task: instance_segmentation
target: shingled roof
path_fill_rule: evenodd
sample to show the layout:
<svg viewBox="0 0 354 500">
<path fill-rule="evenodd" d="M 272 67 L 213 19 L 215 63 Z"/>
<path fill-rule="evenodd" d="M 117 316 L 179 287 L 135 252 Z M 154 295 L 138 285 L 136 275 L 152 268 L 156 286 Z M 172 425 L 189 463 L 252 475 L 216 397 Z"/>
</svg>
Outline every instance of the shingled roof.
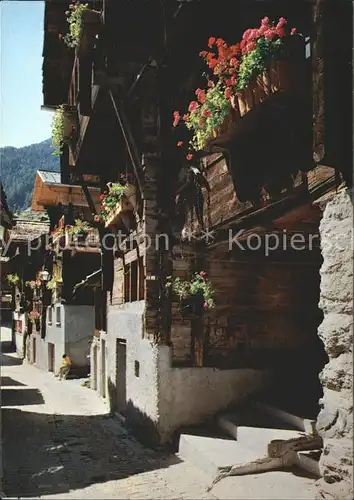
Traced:
<svg viewBox="0 0 354 500">
<path fill-rule="evenodd" d="M 17 219 L 14 227 L 9 231 L 11 240 L 15 242 L 26 241 L 32 241 L 49 232 L 49 222 L 35 221 L 31 220 Z"/>
</svg>

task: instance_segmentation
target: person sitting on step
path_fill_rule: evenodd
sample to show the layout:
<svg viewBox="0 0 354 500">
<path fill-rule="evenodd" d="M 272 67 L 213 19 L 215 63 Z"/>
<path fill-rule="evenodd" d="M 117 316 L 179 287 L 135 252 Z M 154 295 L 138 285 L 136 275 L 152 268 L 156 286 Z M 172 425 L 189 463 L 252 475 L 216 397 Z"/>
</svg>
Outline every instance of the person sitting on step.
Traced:
<svg viewBox="0 0 354 500">
<path fill-rule="evenodd" d="M 66 379 L 70 371 L 72 363 L 71 358 L 65 354 L 63 354 L 62 359 L 62 365 L 59 370 L 58 374 L 55 376 L 59 377 L 59 380 Z"/>
</svg>

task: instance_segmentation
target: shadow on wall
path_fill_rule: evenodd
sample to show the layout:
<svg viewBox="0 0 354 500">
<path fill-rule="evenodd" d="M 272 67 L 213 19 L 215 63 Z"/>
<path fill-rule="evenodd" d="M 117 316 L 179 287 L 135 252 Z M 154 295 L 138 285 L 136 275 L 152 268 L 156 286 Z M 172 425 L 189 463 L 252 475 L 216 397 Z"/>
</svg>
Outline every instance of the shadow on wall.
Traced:
<svg viewBox="0 0 354 500">
<path fill-rule="evenodd" d="M 135 440 L 113 419 L 106 415 L 87 416 L 79 415 L 58 415 L 39 413 L 6 408 L 2 410 L 3 462 L 3 491 L 7 498 L 37 498 L 48 495 L 61 494 L 74 490 L 78 490 L 94 484 L 123 479 L 127 477 L 149 471 L 166 468 L 180 461 L 177 458 L 148 449 Z M 18 392 L 24 392 L 19 387 Z"/>
<path fill-rule="evenodd" d="M 140 442 L 147 446 L 154 448 L 160 444 L 160 436 L 158 430 L 157 424 L 144 412 L 135 406 L 131 400 L 128 400 L 124 414 L 127 420 L 127 425 L 131 430 Z"/>
<path fill-rule="evenodd" d="M 126 419 L 126 425 L 133 433 L 136 438 L 143 444 L 152 448 L 156 448 L 160 443 L 160 437 L 156 423 L 145 413 L 135 406 L 132 400 L 128 400 L 124 408 L 119 407 L 117 389 L 110 379 L 108 377 L 108 385 L 107 383 L 109 406 L 111 413 L 118 412 L 122 414 Z"/>
</svg>

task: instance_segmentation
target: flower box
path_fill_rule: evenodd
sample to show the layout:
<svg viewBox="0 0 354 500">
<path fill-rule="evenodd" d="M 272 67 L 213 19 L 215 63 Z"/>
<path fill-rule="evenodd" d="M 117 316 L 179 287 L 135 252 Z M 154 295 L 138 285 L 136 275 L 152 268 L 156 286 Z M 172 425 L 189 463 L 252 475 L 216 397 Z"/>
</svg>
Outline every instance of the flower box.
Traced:
<svg viewBox="0 0 354 500">
<path fill-rule="evenodd" d="M 121 220 L 122 220 L 122 215 L 127 212 L 133 212 L 134 209 L 130 199 L 125 196 L 123 196 L 117 203 L 115 207 L 110 213 L 108 217 L 106 218 L 105 223 L 105 227 L 109 227 L 115 225 Z"/>
<path fill-rule="evenodd" d="M 83 11 L 82 16 L 82 35 L 77 50 L 78 56 L 88 53 L 92 49 L 93 43 L 94 38 L 98 32 L 101 22 L 101 12 L 93 10 L 87 8 Z"/>
</svg>

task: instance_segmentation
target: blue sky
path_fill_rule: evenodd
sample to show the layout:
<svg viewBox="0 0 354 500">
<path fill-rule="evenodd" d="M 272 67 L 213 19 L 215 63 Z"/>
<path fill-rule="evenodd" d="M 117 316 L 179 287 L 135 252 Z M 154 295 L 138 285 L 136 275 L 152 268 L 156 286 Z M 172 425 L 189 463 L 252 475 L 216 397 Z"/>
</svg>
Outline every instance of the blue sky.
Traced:
<svg viewBox="0 0 354 500">
<path fill-rule="evenodd" d="M 0 47 L 1 71 L 0 146 L 12 146 L 19 147 L 42 141 L 50 137 L 52 115 L 49 111 L 41 111 L 42 99 L 42 74 L 41 70 L 42 62 L 43 32 L 44 1 L 36 0 L 0 0 L 0 23 L 1 43 Z"/>
</svg>

